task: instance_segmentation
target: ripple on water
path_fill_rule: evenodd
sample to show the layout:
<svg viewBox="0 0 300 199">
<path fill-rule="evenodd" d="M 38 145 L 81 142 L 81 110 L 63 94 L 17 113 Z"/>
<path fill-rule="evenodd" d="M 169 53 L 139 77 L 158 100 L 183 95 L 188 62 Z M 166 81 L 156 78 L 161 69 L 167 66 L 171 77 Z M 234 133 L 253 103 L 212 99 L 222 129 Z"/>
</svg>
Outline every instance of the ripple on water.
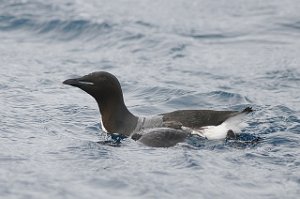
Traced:
<svg viewBox="0 0 300 199">
<path fill-rule="evenodd" d="M 291 23 L 282 23 L 281 26 L 283 26 L 284 29 L 289 28 L 294 31 L 295 31 L 299 32 L 300 30 L 300 21 L 295 21 Z"/>
<path fill-rule="evenodd" d="M 214 107 L 215 110 L 216 105 L 221 104 L 225 104 L 223 105 L 227 107 L 231 105 L 242 104 L 250 103 L 250 101 L 245 97 L 239 94 L 235 93 L 231 93 L 223 91 L 212 91 L 214 92 L 202 93 L 185 94 L 181 96 L 176 96 L 170 99 L 166 104 L 172 107 L 176 106 L 179 109 L 186 109 L 192 107 L 200 107 L 196 109 L 201 109 Z M 220 108 L 218 109 L 222 109 L 224 108 Z"/>
<path fill-rule="evenodd" d="M 10 31 L 22 29 L 31 31 L 37 34 L 43 35 L 53 33 L 51 37 L 55 38 L 60 39 L 60 38 L 66 40 L 75 39 L 80 36 L 94 38 L 100 35 L 107 34 L 112 31 L 114 25 L 107 22 L 94 22 L 87 20 L 80 19 L 76 19 L 68 21 L 66 21 L 59 19 L 53 19 L 49 21 L 41 21 L 37 19 L 25 18 L 20 18 L 13 16 L 2 16 L 0 19 L 1 27 L 0 25 L 0 30 L 5 31 Z"/>
</svg>

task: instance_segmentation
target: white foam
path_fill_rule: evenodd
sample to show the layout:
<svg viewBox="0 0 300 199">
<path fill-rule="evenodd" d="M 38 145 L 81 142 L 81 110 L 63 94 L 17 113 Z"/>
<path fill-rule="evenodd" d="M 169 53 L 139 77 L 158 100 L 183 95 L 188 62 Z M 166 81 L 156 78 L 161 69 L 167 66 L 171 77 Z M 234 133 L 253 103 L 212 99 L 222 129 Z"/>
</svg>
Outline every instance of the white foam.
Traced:
<svg viewBox="0 0 300 199">
<path fill-rule="evenodd" d="M 189 129 L 192 131 L 191 134 L 195 134 L 208 139 L 209 140 L 225 139 L 229 130 L 231 130 L 235 133 L 233 134 L 239 134 L 243 128 L 247 127 L 249 125 L 248 124 L 244 122 L 243 117 L 244 119 L 245 114 L 241 114 L 236 116 L 228 119 L 221 124 L 217 126 L 206 126 L 199 129 Z"/>
</svg>

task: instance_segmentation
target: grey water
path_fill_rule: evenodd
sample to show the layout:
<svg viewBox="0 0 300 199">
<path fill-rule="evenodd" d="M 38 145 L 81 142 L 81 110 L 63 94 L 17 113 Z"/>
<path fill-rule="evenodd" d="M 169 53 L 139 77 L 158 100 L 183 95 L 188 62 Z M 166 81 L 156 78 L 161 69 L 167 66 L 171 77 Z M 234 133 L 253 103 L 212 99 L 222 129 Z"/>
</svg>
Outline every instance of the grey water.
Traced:
<svg viewBox="0 0 300 199">
<path fill-rule="evenodd" d="M 114 1 L 96 0 L 0 0 L 0 198 L 57 198 L 250 198 L 298 198 L 300 193 L 300 18 L 300 0 L 222 0 L 218 1 L 202 0 L 172 0 L 158 1 L 118 0 Z M 169 148 L 158 148 L 148 147 L 129 139 L 115 143 L 103 132 L 99 123 L 100 115 L 95 101 L 81 90 L 63 85 L 62 81 L 72 77 L 84 75 L 95 71 L 107 71 L 116 75 L 122 86 L 126 104 L 133 113 L 139 115 L 151 115 L 181 109 L 241 110 L 249 105 L 255 110 L 247 119 L 248 127 L 243 130 L 239 139 L 214 141 L 193 139 Z"/>
</svg>

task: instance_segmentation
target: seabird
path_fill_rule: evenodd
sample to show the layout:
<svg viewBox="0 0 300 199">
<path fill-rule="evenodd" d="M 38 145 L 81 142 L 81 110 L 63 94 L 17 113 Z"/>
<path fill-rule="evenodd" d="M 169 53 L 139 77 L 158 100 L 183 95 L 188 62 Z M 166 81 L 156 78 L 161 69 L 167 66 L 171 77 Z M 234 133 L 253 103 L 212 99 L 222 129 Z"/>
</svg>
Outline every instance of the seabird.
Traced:
<svg viewBox="0 0 300 199">
<path fill-rule="evenodd" d="M 241 111 L 225 111 L 203 110 L 179 110 L 148 117 L 140 117 L 133 114 L 129 111 L 125 104 L 122 91 L 121 86 L 118 80 L 115 76 L 107 72 L 101 71 L 91 73 L 82 77 L 65 80 L 63 84 L 74 86 L 79 88 L 91 95 L 97 102 L 102 118 L 101 123 L 102 129 L 108 133 L 118 133 L 143 143 L 149 146 L 166 147 L 173 146 L 180 142 L 183 142 L 188 136 L 197 135 L 210 140 L 217 139 L 224 139 L 228 136 L 232 137 L 239 133 L 244 124 L 241 119 L 247 114 L 252 112 L 252 108 L 248 107 Z"/>
</svg>

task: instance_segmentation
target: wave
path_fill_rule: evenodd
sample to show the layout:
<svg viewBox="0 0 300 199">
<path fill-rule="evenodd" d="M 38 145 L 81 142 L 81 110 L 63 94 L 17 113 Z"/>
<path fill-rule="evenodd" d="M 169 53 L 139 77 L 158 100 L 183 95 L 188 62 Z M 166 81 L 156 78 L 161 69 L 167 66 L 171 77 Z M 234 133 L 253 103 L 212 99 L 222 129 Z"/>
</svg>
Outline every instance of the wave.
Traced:
<svg viewBox="0 0 300 199">
<path fill-rule="evenodd" d="M 24 30 L 33 32 L 36 34 L 40 34 L 42 35 L 54 33 L 53 36 L 58 37 L 62 36 L 65 39 L 71 39 L 76 38 L 82 35 L 97 36 L 97 35 L 106 34 L 113 30 L 114 24 L 106 22 L 94 22 L 87 20 L 82 19 L 64 20 L 58 19 L 54 19 L 47 21 L 41 21 L 36 19 L 32 19 L 24 17 L 25 18 L 20 18 L 13 16 L 0 16 L 0 31 L 7 31 Z"/>
<path fill-rule="evenodd" d="M 248 98 L 237 93 L 231 93 L 223 91 L 212 91 L 214 92 L 204 93 L 197 93 L 187 94 L 170 99 L 167 103 L 168 105 L 173 107 L 174 106 L 185 108 L 185 107 L 189 108 L 193 108 L 198 107 L 202 109 L 215 109 L 217 104 L 219 107 L 217 108 L 222 109 L 228 106 L 237 110 L 241 110 L 244 106 L 253 103 Z"/>
<path fill-rule="evenodd" d="M 280 24 L 284 29 L 289 28 L 295 31 L 299 31 L 300 29 L 300 21 L 296 21 L 294 22 L 284 23 Z"/>
</svg>

